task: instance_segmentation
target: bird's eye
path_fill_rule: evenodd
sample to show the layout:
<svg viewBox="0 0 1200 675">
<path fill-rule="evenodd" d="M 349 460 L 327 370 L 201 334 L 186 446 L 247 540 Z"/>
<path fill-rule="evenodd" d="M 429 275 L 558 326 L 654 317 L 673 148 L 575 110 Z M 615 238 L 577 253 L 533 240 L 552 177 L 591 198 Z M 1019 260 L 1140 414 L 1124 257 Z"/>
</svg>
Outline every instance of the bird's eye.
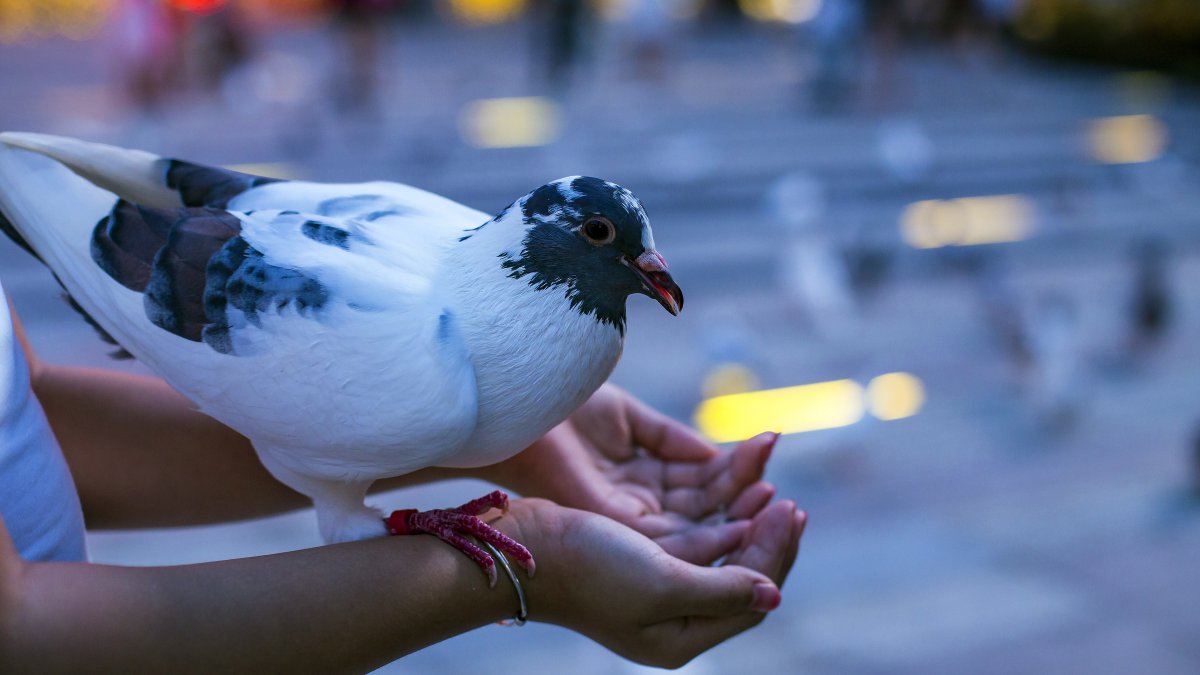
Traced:
<svg viewBox="0 0 1200 675">
<path fill-rule="evenodd" d="M 615 239 L 615 229 L 610 221 L 601 217 L 595 217 L 587 220 L 582 227 L 583 234 L 595 245 L 602 245 L 610 243 Z"/>
</svg>

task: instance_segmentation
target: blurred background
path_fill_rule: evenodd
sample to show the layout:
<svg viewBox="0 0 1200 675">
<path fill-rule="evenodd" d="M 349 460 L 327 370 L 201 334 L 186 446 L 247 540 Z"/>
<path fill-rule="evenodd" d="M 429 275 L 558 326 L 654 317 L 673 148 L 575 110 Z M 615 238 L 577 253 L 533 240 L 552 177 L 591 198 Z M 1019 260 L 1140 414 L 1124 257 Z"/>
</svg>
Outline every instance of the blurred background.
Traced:
<svg viewBox="0 0 1200 675">
<path fill-rule="evenodd" d="M 812 517 L 782 608 L 758 628 L 698 658 L 685 673 L 1200 673 L 1200 142 L 1200 1 L 1170 0 L 0 0 L 0 128 L 66 134 L 274 176 L 336 181 L 388 178 L 435 191 L 490 213 L 554 177 L 587 173 L 620 182 L 642 198 L 689 306 L 677 320 L 634 296 L 626 352 L 614 379 L 651 404 L 727 443 L 771 427 L 784 431 L 767 476 Z M 617 674 L 645 672 L 564 629 L 533 624 L 519 631 L 489 627 L 436 646 L 384 669 L 388 673 L 516 672 Z M 101 562 L 164 565 L 316 546 L 311 512 L 278 518 L 224 527 L 91 535 L 91 556 Z M 124 368 L 61 301 L 51 277 L 13 245 L 1 242 L 0 270 L 37 347 L 48 360 Z M 376 499 L 387 506 L 436 507 L 477 495 L 481 486 L 463 481 Z"/>
</svg>

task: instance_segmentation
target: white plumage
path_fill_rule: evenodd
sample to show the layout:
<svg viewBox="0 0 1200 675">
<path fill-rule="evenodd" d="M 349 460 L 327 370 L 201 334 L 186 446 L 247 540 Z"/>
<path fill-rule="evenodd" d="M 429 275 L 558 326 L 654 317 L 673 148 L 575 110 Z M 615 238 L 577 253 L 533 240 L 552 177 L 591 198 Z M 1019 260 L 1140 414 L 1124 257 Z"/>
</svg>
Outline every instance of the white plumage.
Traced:
<svg viewBox="0 0 1200 675">
<path fill-rule="evenodd" d="M 121 344 L 207 413 L 249 437 L 267 468 L 280 480 L 315 500 L 322 536 L 331 542 L 383 535 L 381 515 L 362 503 L 372 481 L 429 466 L 479 466 L 512 456 L 558 423 L 603 383 L 617 362 L 623 344 L 625 296 L 634 291 L 652 296 L 675 314 L 683 300 L 656 252 L 640 203 L 620 186 L 572 176 L 544 186 L 492 217 L 430 193 L 396 183 L 334 184 L 271 182 L 133 151 L 42 135 L 0 133 L 0 210 L 84 309 Z"/>
</svg>

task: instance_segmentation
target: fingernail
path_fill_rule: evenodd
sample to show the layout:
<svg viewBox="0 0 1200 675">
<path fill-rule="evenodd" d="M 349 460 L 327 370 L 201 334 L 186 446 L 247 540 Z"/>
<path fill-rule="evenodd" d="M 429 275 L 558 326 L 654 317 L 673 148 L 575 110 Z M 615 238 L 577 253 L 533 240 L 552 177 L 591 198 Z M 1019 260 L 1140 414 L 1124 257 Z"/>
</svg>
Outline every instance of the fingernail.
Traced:
<svg viewBox="0 0 1200 675">
<path fill-rule="evenodd" d="M 779 589 L 772 584 L 760 583 L 753 586 L 753 597 L 751 605 L 751 610 L 765 613 L 773 610 L 778 607 L 781 601 L 781 595 Z"/>
<path fill-rule="evenodd" d="M 761 476 L 765 471 L 766 465 L 772 454 L 775 446 L 781 435 L 779 432 L 768 432 L 769 436 L 766 440 L 765 445 L 765 451 L 763 452 L 759 462 L 758 472 Z"/>
</svg>

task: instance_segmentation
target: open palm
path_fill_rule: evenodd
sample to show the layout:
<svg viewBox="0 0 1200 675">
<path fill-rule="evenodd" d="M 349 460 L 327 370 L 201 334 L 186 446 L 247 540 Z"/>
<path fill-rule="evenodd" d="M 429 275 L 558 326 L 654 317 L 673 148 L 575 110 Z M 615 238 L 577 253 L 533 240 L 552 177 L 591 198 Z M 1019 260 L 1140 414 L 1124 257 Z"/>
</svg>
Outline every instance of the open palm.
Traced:
<svg viewBox="0 0 1200 675">
<path fill-rule="evenodd" d="M 684 425 L 652 409 L 614 385 L 605 385 L 571 416 L 523 452 L 492 469 L 492 479 L 525 495 L 547 498 L 563 505 L 603 514 L 629 526 L 657 542 L 666 552 L 689 562 L 706 565 L 736 549 L 750 528 L 750 520 L 770 502 L 775 488 L 760 479 L 777 435 L 768 432 L 743 442 L 724 453 Z"/>
</svg>

